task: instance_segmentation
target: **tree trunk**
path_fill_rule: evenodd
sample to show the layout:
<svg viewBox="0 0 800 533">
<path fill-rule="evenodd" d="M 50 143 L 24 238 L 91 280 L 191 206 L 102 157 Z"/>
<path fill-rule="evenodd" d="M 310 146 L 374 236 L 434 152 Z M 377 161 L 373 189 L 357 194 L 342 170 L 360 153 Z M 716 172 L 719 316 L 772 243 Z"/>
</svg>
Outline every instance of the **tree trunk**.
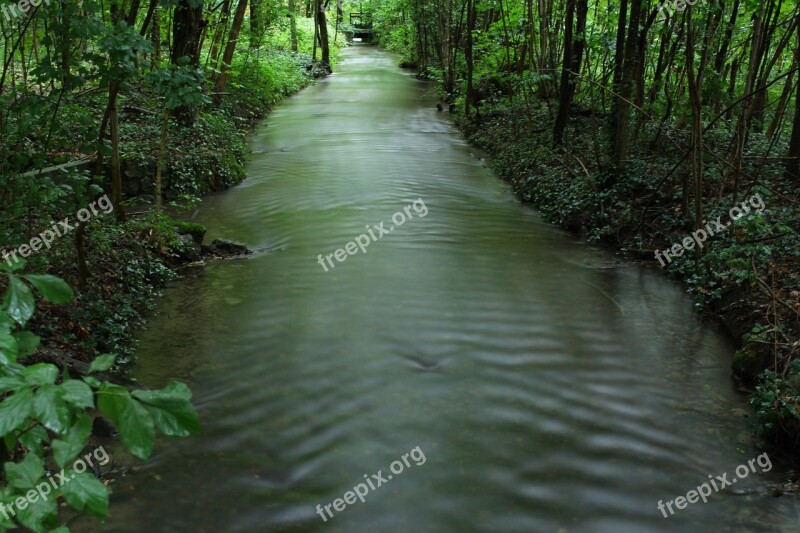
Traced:
<svg viewBox="0 0 800 533">
<path fill-rule="evenodd" d="M 692 112 L 691 144 L 691 163 L 694 186 L 694 228 L 698 230 L 703 227 L 703 139 L 702 116 L 702 78 L 705 65 L 703 60 L 698 73 L 695 66 L 695 32 L 692 20 L 692 8 L 690 7 L 686 12 L 687 30 L 686 63 L 690 104 Z M 696 263 L 699 259 L 701 250 L 699 246 L 695 250 Z M 688 217 L 688 213 L 683 214 Z"/>
<path fill-rule="evenodd" d="M 227 44 L 224 52 L 219 74 L 216 80 L 214 90 L 214 103 L 217 107 L 221 104 L 222 98 L 222 94 L 227 84 L 231 65 L 235 51 L 237 42 L 247 9 L 248 0 L 239 0 L 234 17 Z"/>
<path fill-rule="evenodd" d="M 250 49 L 257 48 L 260 44 L 263 31 L 263 13 L 264 9 L 263 4 L 263 0 L 250 0 Z"/>
<path fill-rule="evenodd" d="M 614 181 L 618 178 L 625 169 L 628 151 L 630 111 L 631 107 L 631 97 L 634 93 L 636 79 L 638 54 L 637 49 L 639 37 L 639 26 L 641 11 L 641 1 L 634 0 L 631 4 L 630 16 L 628 22 L 627 34 L 624 38 L 624 57 L 619 75 L 619 89 L 614 99 L 615 104 L 613 116 L 614 124 L 613 153 L 613 161 Z M 619 26 L 624 34 L 624 23 Z"/>
<path fill-rule="evenodd" d="M 798 82 L 797 87 L 794 118 L 788 156 L 790 158 L 787 163 L 786 172 L 787 177 L 793 178 L 796 182 L 800 181 L 800 82 Z M 797 24 L 797 44 L 799 50 L 800 48 L 800 24 Z"/>
<path fill-rule="evenodd" d="M 474 55 L 473 44 L 474 38 L 473 33 L 475 28 L 476 18 L 475 0 L 467 0 L 467 28 L 465 57 L 467 65 L 467 86 L 465 100 L 465 114 L 468 119 L 471 115 L 471 107 L 474 103 Z"/>
<path fill-rule="evenodd" d="M 793 61 L 790 68 L 790 73 L 787 77 L 777 105 L 774 117 L 769 126 L 766 134 L 767 138 L 771 140 L 778 129 L 783 119 L 786 107 L 790 97 L 794 83 L 794 76 L 800 60 L 800 47 L 798 47 L 795 52 Z"/>
<path fill-rule="evenodd" d="M 221 44 L 226 33 L 230 16 L 231 2 L 230 0 L 224 0 L 221 6 L 216 29 L 215 29 L 209 56 L 209 60 L 211 61 L 214 68 L 219 68 L 219 56 L 221 49 Z"/>
<path fill-rule="evenodd" d="M 562 69 L 559 90 L 559 105 L 553 133 L 553 141 L 555 145 L 561 145 L 563 141 L 563 135 L 568 119 L 571 96 L 571 92 L 570 88 L 571 82 L 570 68 L 572 67 L 573 39 L 573 33 L 575 6 L 575 0 L 567 0 L 567 6 L 564 36 L 563 57 Z"/>
<path fill-rule="evenodd" d="M 317 9 L 316 11 L 317 23 L 319 30 L 318 37 L 321 50 L 321 61 L 326 65 L 330 66 L 330 52 L 328 34 L 326 11 L 327 3 L 322 0 L 317 0 Z"/>
<path fill-rule="evenodd" d="M 163 111 L 161 127 L 159 147 L 156 164 L 155 184 L 156 217 L 160 218 L 163 200 L 162 193 L 162 176 L 166 158 L 166 150 L 168 141 L 170 110 Z"/>
<path fill-rule="evenodd" d="M 109 83 L 108 102 L 101 122 L 98 137 L 98 154 L 95 163 L 94 175 L 103 175 L 104 171 L 104 141 L 107 127 L 111 122 L 112 150 L 112 198 L 118 222 L 124 222 L 126 217 L 122 202 L 121 170 L 119 156 L 117 101 L 122 80 L 114 78 Z M 117 11 L 115 23 L 124 19 L 126 24 L 132 27 L 137 17 L 140 5 L 139 1 L 135 0 L 127 14 Z M 151 9 L 156 4 L 158 0 L 152 0 Z"/>
<path fill-rule="evenodd" d="M 558 112 L 554 129 L 554 144 L 559 145 L 563 142 L 563 136 L 568 120 L 571 104 L 580 72 L 585 44 L 585 34 L 588 6 L 588 0 L 568 0 L 567 14 L 565 30 L 563 66 L 562 70 Z M 577 6 L 577 26 L 576 30 L 577 38 L 573 34 L 573 19 Z"/>
<path fill-rule="evenodd" d="M 125 222 L 126 216 L 123 204 L 122 178 L 119 145 L 118 105 L 116 99 L 114 99 L 110 120 L 110 128 L 112 152 L 111 157 L 112 200 L 116 216 L 117 221 L 121 223 Z"/>
<path fill-rule="evenodd" d="M 172 64 L 179 65 L 181 58 L 187 58 L 190 65 L 199 67 L 200 47 L 200 42 L 206 22 L 203 18 L 203 4 L 202 0 L 194 7 L 186 0 L 179 0 L 173 14 L 173 32 L 172 49 L 170 58 Z M 174 111 L 175 116 L 183 126 L 192 126 L 196 116 L 196 109 L 188 106 L 181 106 Z"/>
<path fill-rule="evenodd" d="M 290 27 L 291 49 L 294 53 L 298 51 L 298 39 L 297 34 L 296 9 L 295 0 L 289 0 L 288 4 L 290 13 Z"/>
<path fill-rule="evenodd" d="M 180 0 L 175 9 L 173 16 L 173 36 L 171 58 L 172 64 L 178 64 L 178 60 L 183 57 L 188 57 L 191 65 L 199 65 L 200 50 L 199 45 L 201 36 L 205 23 L 202 3 L 196 7 L 192 7 L 188 0 Z"/>
</svg>

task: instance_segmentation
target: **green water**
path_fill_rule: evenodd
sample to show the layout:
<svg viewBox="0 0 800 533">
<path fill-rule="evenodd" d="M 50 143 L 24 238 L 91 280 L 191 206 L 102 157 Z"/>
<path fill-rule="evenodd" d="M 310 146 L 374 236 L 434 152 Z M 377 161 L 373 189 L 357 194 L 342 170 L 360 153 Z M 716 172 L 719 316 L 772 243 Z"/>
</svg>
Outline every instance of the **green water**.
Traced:
<svg viewBox="0 0 800 533">
<path fill-rule="evenodd" d="M 211 238 L 223 236 L 277 252 L 210 265 L 201 275 L 171 286 L 156 318 L 142 336 L 138 372 L 141 382 L 157 387 L 176 377 L 193 387 L 204 433 L 186 440 L 162 442 L 143 471 L 117 481 L 106 531 L 342 531 L 454 532 L 463 531 L 797 531 L 799 512 L 793 499 L 768 497 L 764 487 L 780 479 L 777 469 L 754 475 L 665 519 L 657 507 L 658 500 L 670 500 L 758 455 L 743 417 L 747 407 L 728 376 L 732 347 L 716 328 L 700 320 L 682 289 L 657 272 L 614 262 L 613 258 L 542 222 L 534 210 L 519 204 L 436 110 L 433 88 L 395 67 L 396 59 L 372 47 L 350 48 L 336 74 L 278 107 L 253 138 L 247 180 L 239 187 L 204 201 L 196 220 L 210 226 Z M 426 209 L 358 253 L 326 272 L 317 261 L 384 220 L 420 198 Z M 390 474 L 390 465 L 417 446 L 425 456 L 366 497 L 323 521 L 315 506 L 329 504 L 364 481 L 364 474 Z M 77 525 L 90 532 L 101 527 L 84 519 Z"/>
</svg>

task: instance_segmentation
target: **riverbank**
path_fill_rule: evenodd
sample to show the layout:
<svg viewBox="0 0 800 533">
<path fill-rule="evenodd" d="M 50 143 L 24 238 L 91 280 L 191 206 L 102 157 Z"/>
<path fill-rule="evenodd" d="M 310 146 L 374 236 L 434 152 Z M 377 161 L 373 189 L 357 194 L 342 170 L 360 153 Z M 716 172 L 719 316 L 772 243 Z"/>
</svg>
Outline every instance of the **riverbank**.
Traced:
<svg viewBox="0 0 800 533">
<path fill-rule="evenodd" d="M 99 354 L 116 354 L 115 381 L 125 382 L 136 347 L 135 337 L 145 325 L 166 283 L 186 275 L 207 261 L 249 253 L 245 247 L 224 241 L 204 246 L 205 228 L 188 221 L 195 206 L 207 194 L 234 186 L 245 178 L 244 164 L 249 152 L 247 137 L 260 120 L 267 116 L 273 105 L 307 87 L 320 75 L 308 55 L 282 52 L 236 78 L 223 107 L 201 112 L 192 128 L 173 124 L 171 152 L 165 167 L 163 195 L 167 204 L 161 217 L 155 216 L 153 179 L 157 148 L 159 114 L 149 111 L 155 97 L 143 91 L 133 91 L 138 97 L 124 102 L 121 125 L 126 221 L 113 220 L 118 213 L 102 213 L 87 222 L 78 237 L 55 239 L 46 249 L 28 258 L 26 270 L 53 275 L 63 279 L 74 289 L 75 299 L 65 306 L 41 301 L 29 328 L 43 340 L 36 354 L 28 358 L 31 364 L 49 361 L 80 376 Z M 47 213 L 32 213 L 38 220 L 27 220 L 29 227 L 43 227 Z M 103 98 L 97 97 L 91 107 L 97 115 L 101 115 Z M 100 185 L 109 194 L 110 181 Z M 58 164 L 64 162 L 55 158 L 47 164 Z M 82 274 L 82 265 L 89 269 Z"/>
<path fill-rule="evenodd" d="M 603 121 L 590 113 L 575 113 L 569 132 L 569 144 L 554 149 L 551 136 L 553 123 L 545 101 L 531 109 L 494 107 L 492 112 L 467 120 L 462 117 L 457 122 L 470 142 L 491 155 L 491 166 L 522 200 L 535 206 L 548 221 L 582 234 L 591 242 L 604 245 L 684 282 L 701 310 L 720 319 L 740 347 L 731 361 L 733 374 L 749 392 L 754 412 L 752 423 L 755 433 L 795 453 L 800 447 L 800 320 L 800 265 L 796 259 L 800 245 L 800 212 L 796 187 L 785 180 L 782 163 L 763 161 L 748 163 L 748 178 L 742 181 L 738 195 L 718 190 L 711 181 L 703 197 L 706 220 L 722 223 L 723 229 L 709 222 L 707 235 L 693 239 L 694 229 L 685 225 L 682 214 L 688 207 L 682 173 L 671 174 L 674 164 L 672 145 L 687 146 L 689 133 L 685 128 L 643 133 L 654 140 L 649 144 L 640 143 L 641 151 L 631 154 L 627 173 L 614 185 L 605 189 L 600 186 L 606 179 L 598 152 L 605 149 Z M 731 208 L 744 202 L 749 212 L 741 214 Z M 696 247 L 703 250 L 699 257 L 687 252 Z"/>
</svg>

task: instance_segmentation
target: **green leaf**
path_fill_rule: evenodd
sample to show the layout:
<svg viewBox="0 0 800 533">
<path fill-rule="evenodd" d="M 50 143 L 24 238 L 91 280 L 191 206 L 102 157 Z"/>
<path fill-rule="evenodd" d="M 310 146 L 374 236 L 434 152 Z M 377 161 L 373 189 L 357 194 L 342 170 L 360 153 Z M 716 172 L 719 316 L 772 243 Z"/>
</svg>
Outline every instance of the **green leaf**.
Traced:
<svg viewBox="0 0 800 533">
<path fill-rule="evenodd" d="M 82 378 L 83 381 L 91 387 L 95 389 L 99 389 L 102 383 L 102 381 L 98 380 L 98 379 L 91 376 L 87 376 Z"/>
<path fill-rule="evenodd" d="M 99 409 L 115 424 L 121 435 L 123 442 L 133 455 L 146 460 L 152 452 L 155 438 L 155 430 L 153 418 L 147 410 L 138 402 L 133 400 L 128 391 L 123 387 L 103 382 L 97 394 L 98 399 L 97 404 Z"/>
<path fill-rule="evenodd" d="M 22 270 L 26 266 L 27 262 L 26 260 L 21 258 L 17 258 L 17 260 L 11 263 L 10 267 L 7 261 L 0 262 L 0 271 L 11 272 Z"/>
<path fill-rule="evenodd" d="M 73 291 L 66 282 L 59 278 L 49 275 L 28 275 L 23 277 L 31 283 L 44 298 L 55 304 L 65 304 L 71 302 L 73 298 Z"/>
<path fill-rule="evenodd" d="M 14 376 L 7 376 L 3 377 L 0 377 L 0 394 L 4 394 L 7 392 L 14 391 L 24 386 L 24 382 L 20 377 Z"/>
<path fill-rule="evenodd" d="M 108 513 L 108 491 L 105 485 L 89 473 L 85 472 L 79 474 L 71 470 L 66 475 L 71 479 L 60 488 L 68 504 L 75 509 L 87 514 L 99 517 L 105 517 Z"/>
<path fill-rule="evenodd" d="M 37 386 L 48 384 L 53 384 L 58 377 L 58 369 L 55 365 L 46 363 L 40 363 L 26 367 L 23 371 L 23 378 L 28 385 Z"/>
<path fill-rule="evenodd" d="M 132 395 L 143 403 L 153 417 L 156 426 L 163 434 L 173 437 L 184 437 L 199 431 L 200 427 L 197 414 L 190 401 L 192 393 L 184 383 L 173 382 L 163 389 L 156 391 L 148 391 L 140 390 L 134 391 Z"/>
<path fill-rule="evenodd" d="M 33 354 L 40 343 L 41 339 L 40 337 L 30 332 L 24 331 L 14 333 L 14 337 L 17 343 L 18 349 L 18 353 L 17 357 L 24 357 Z"/>
<path fill-rule="evenodd" d="M 33 410 L 36 417 L 47 429 L 58 434 L 63 434 L 69 425 L 71 420 L 71 413 L 69 407 L 60 396 L 58 387 L 47 384 L 39 387 L 33 399 Z"/>
<path fill-rule="evenodd" d="M 12 362 L 15 362 L 19 356 L 19 347 L 17 337 L 11 333 L 11 329 L 9 324 L 0 324 L 0 364 L 6 365 Z"/>
<path fill-rule="evenodd" d="M 115 362 L 116 356 L 111 354 L 105 354 L 97 357 L 93 360 L 91 364 L 89 369 L 89 373 L 97 372 L 101 372 L 109 370 L 113 366 Z"/>
<path fill-rule="evenodd" d="M 30 319 L 34 312 L 35 304 L 33 294 L 29 287 L 19 278 L 13 275 L 9 275 L 9 283 L 8 290 L 5 296 L 4 304 L 9 315 L 19 324 L 23 325 Z"/>
<path fill-rule="evenodd" d="M 48 432 L 41 426 L 38 425 L 20 434 L 19 441 L 27 450 L 40 455 L 43 455 L 44 451 L 43 443 L 48 443 L 50 439 Z"/>
<path fill-rule="evenodd" d="M 30 452 L 20 463 L 6 462 L 4 467 L 9 485 L 25 492 L 33 488 L 37 482 L 44 474 L 44 464 L 41 458 Z"/>
<path fill-rule="evenodd" d="M 89 385 L 82 381 L 69 379 L 63 382 L 60 386 L 61 396 L 64 401 L 68 402 L 78 408 L 94 408 L 94 393 Z"/>
<path fill-rule="evenodd" d="M 55 522 L 56 517 L 58 510 L 55 498 L 51 494 L 45 499 L 40 498 L 23 509 L 18 509 L 15 507 L 17 518 L 24 526 L 38 533 L 46 531 L 44 524 L 51 524 Z"/>
<path fill-rule="evenodd" d="M 83 449 L 88 441 L 92 426 L 90 418 L 83 412 L 77 421 L 70 429 L 65 439 L 55 440 L 52 443 L 53 456 L 58 466 L 64 468 L 67 463 L 75 458 Z"/>
<path fill-rule="evenodd" d="M 29 388 L 20 388 L 14 394 L 0 402 L 0 435 L 4 436 L 22 425 L 31 413 L 32 409 L 33 391 Z"/>
</svg>

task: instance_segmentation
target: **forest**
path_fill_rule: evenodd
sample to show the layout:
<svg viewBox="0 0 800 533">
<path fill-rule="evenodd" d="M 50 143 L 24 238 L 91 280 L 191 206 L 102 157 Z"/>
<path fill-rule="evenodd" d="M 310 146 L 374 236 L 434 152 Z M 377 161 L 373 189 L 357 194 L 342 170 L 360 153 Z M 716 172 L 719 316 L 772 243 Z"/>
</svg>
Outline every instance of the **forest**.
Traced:
<svg viewBox="0 0 800 533">
<path fill-rule="evenodd" d="M 436 102 L 423 108 L 437 132 L 441 121 L 460 130 L 476 157 L 547 222 L 614 257 L 612 267 L 625 263 L 680 283 L 701 321 L 720 325 L 734 348 L 714 358 L 745 409 L 710 405 L 704 415 L 736 410 L 749 442 L 794 466 L 800 443 L 800 5 L 784 0 L 296 0 L 3 0 L 0 9 L 3 54 L 0 78 L 0 410 L 0 530 L 64 531 L 83 516 L 108 517 L 116 480 L 149 459 L 167 437 L 197 439 L 209 423 L 191 393 L 195 385 L 188 375 L 171 375 L 147 388 L 135 377 L 141 335 L 161 323 L 164 289 L 185 283 L 203 266 L 263 260 L 261 244 L 240 244 L 207 223 L 202 211 L 252 177 L 255 157 L 281 157 L 287 152 L 259 140 L 270 132 L 275 108 L 276 131 L 292 131 L 280 118 L 305 102 L 310 131 L 325 136 L 302 149 L 307 172 L 272 195 L 252 186 L 275 213 L 297 208 L 297 218 L 321 196 L 380 187 L 393 175 L 392 186 L 407 184 L 379 154 L 403 143 L 402 136 L 380 143 L 393 98 L 367 105 L 386 80 L 367 76 L 337 101 L 299 100 L 293 95 L 320 95 L 353 76 L 355 52 L 374 48 L 415 83 L 407 91 L 430 91 Z M 85 462 L 117 440 L 131 463 L 104 470 Z M 620 295 L 596 281 L 586 282 L 605 304 L 626 314 Z M 438 372 L 450 358 L 434 364 L 417 349 L 408 359 L 421 372 Z M 47 498 L 41 493 L 57 470 L 71 478 Z M 799 492 L 795 478 L 768 490 L 773 495 Z M 693 364 L 666 349 L 661 353 L 679 367 Z M 339 105 L 350 113 L 329 125 L 328 114 Z M 279 256 L 297 236 L 267 246 Z M 368 136 L 349 122 L 356 115 L 367 121 Z M 426 218 L 396 232 L 422 231 Z M 405 159 L 427 161 L 420 146 Z M 354 260 L 327 276 L 338 281 Z M 361 162 L 375 183 L 360 182 Z M 298 321 L 313 315 L 298 303 Z M 246 289 L 221 301 L 246 299 Z M 422 192 L 405 199 L 425 205 Z M 339 144 L 347 164 L 327 144 Z M 438 214 L 435 198 L 429 202 L 432 219 Z M 242 238 L 232 221 L 223 228 Z M 337 346 L 327 339 L 319 349 Z"/>
</svg>

